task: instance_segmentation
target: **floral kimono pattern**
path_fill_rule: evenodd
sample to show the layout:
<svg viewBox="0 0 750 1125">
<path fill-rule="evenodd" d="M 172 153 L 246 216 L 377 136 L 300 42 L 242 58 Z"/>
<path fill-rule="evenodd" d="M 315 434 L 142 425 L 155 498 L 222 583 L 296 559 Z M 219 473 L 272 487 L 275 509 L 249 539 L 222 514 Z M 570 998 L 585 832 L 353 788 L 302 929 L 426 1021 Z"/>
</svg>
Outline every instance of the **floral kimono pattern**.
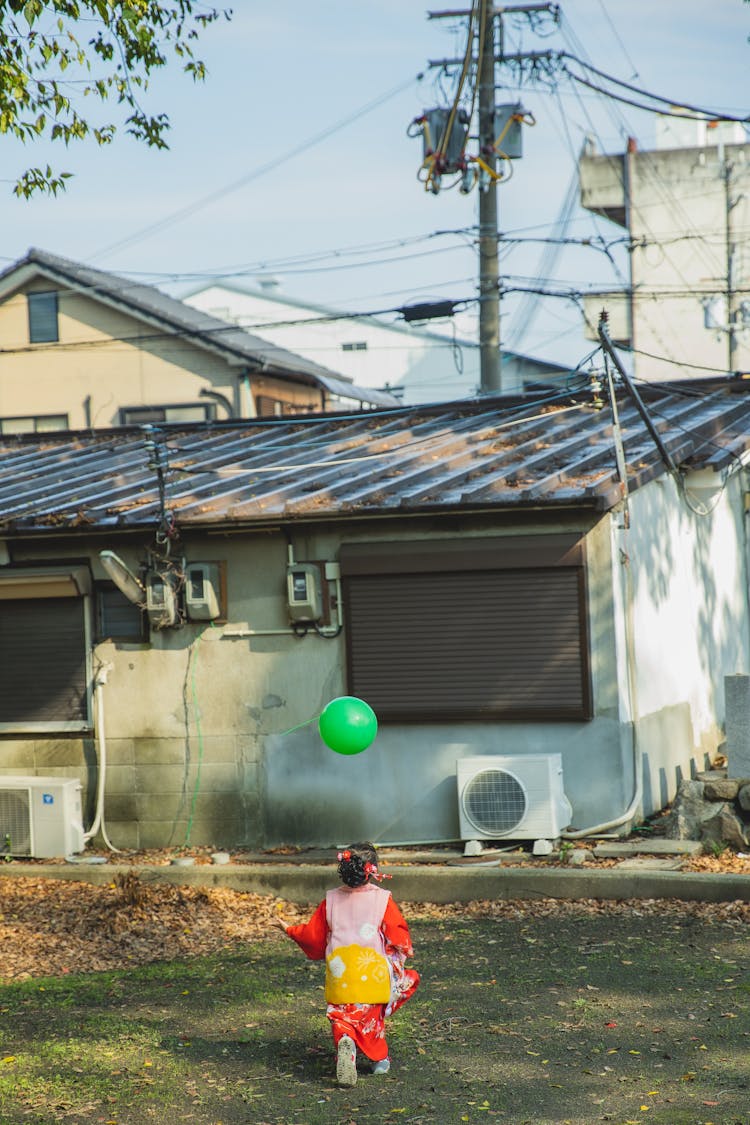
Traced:
<svg viewBox="0 0 750 1125">
<path fill-rule="evenodd" d="M 379 930 L 390 976 L 390 988 L 382 989 L 381 969 L 377 957 L 369 958 L 367 949 L 349 947 L 337 948 L 327 962 L 327 1016 L 331 1023 L 335 1046 L 343 1035 L 350 1036 L 359 1051 L 373 1061 L 379 1061 L 389 1056 L 385 1033 L 385 1020 L 413 995 L 419 983 L 419 975 L 414 969 L 405 969 L 405 961 L 413 952 L 407 924 L 392 898 L 389 894 Z M 323 960 L 326 956 L 331 936 L 326 899 L 323 900 L 307 923 L 288 927 L 287 932 L 311 960 Z M 371 987 L 375 996 L 383 997 L 376 1002 L 346 1002 L 341 998 L 346 994 L 330 984 L 331 976 L 341 981 L 353 976 L 355 969 L 368 978 L 364 991 Z M 333 974 L 330 965 L 339 957 L 342 965 L 333 963 Z M 364 985 L 359 984 L 359 996 Z"/>
</svg>

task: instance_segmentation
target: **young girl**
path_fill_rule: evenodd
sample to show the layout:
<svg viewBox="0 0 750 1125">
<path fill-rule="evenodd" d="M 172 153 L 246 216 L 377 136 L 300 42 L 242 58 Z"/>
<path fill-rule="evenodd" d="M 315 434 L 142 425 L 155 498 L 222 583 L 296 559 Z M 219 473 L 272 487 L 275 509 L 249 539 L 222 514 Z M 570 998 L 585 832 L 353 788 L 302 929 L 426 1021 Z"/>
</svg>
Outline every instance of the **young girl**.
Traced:
<svg viewBox="0 0 750 1125">
<path fill-rule="evenodd" d="M 357 1081 L 356 1059 L 358 1050 L 372 1062 L 372 1074 L 386 1074 L 390 1068 L 385 1032 L 385 1019 L 412 996 L 419 983 L 419 974 L 414 970 L 404 968 L 404 961 L 413 953 L 407 924 L 390 894 L 370 881 L 391 877 L 379 874 L 377 854 L 373 845 L 368 842 L 351 845 L 338 854 L 338 873 L 344 885 L 329 891 L 307 924 L 288 925 L 278 918 L 277 922 L 313 961 L 326 959 L 325 997 L 336 1050 L 336 1073 L 339 1084 L 352 1087 Z"/>
</svg>

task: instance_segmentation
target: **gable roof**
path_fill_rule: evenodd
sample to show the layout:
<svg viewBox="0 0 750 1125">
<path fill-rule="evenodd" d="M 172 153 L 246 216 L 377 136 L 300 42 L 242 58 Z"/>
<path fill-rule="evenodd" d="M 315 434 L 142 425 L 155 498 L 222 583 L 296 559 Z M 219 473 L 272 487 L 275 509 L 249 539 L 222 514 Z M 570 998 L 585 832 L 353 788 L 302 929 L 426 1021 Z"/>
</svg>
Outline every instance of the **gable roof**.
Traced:
<svg viewBox="0 0 750 1125">
<path fill-rule="evenodd" d="M 59 533 L 66 529 L 152 529 L 161 516 L 156 476 L 146 442 L 158 441 L 166 467 L 167 506 L 181 527 L 251 526 L 368 516 L 563 509 L 606 511 L 622 500 L 610 409 L 589 392 L 562 397 L 502 398 L 353 414 L 309 416 L 305 418 L 135 428 L 38 435 L 13 435 L 0 440 L 0 534 Z M 750 450 L 750 385 L 736 379 L 702 384 L 694 380 L 679 384 L 658 384 L 641 393 L 671 458 L 682 467 L 724 469 Z M 620 387 L 619 411 L 630 492 L 668 471 L 638 410 Z"/>
<path fill-rule="evenodd" d="M 153 287 L 37 249 L 31 248 L 26 256 L 0 273 L 0 301 L 33 278 L 41 276 L 58 285 L 65 286 L 137 318 L 162 331 L 188 339 L 198 347 L 220 355 L 231 365 L 282 378 L 293 378 L 297 381 L 321 387 L 332 394 L 376 405 L 392 405 L 398 400 L 385 392 L 358 387 L 348 378 L 211 315 L 193 308 Z"/>
</svg>

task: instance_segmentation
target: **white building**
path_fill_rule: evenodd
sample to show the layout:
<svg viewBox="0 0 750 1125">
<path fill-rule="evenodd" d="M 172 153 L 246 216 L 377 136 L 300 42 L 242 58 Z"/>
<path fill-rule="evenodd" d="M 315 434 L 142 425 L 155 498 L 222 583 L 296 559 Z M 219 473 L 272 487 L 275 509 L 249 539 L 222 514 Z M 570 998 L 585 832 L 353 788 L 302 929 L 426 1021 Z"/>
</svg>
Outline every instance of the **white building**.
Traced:
<svg viewBox="0 0 750 1125">
<path fill-rule="evenodd" d="M 181 298 L 185 303 L 213 316 L 234 323 L 273 343 L 355 380 L 356 386 L 391 390 L 412 405 L 477 396 L 480 389 L 480 355 L 478 343 L 453 334 L 450 323 L 442 321 L 439 331 L 411 325 L 388 324 L 373 316 L 356 315 L 282 296 L 275 281 L 269 279 L 254 288 L 222 280 L 190 291 Z M 510 352 L 502 354 L 502 392 L 517 393 L 527 385 L 556 381 L 568 374 L 568 368 Z"/>
<path fill-rule="evenodd" d="M 581 204 L 628 231 L 631 271 L 629 288 L 589 294 L 584 301 L 587 333 L 594 340 L 601 309 L 609 311 L 611 337 L 620 345 L 633 350 L 633 373 L 655 381 L 749 371 L 750 365 L 750 150 L 743 127 L 736 123 L 718 123 L 668 116 L 658 122 L 655 151 L 639 151 L 631 139 L 624 154 L 606 155 L 589 151 L 579 162 Z"/>
</svg>

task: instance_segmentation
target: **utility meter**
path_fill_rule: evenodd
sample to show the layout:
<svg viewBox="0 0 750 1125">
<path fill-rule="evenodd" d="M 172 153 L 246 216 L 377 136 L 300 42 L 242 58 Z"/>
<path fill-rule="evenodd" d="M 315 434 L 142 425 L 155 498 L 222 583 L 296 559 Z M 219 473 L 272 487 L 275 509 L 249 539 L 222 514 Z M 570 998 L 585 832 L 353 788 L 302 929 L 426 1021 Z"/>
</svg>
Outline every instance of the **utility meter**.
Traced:
<svg viewBox="0 0 750 1125">
<path fill-rule="evenodd" d="M 287 585 L 289 617 L 292 622 L 319 622 L 323 615 L 323 602 L 320 569 L 315 563 L 295 563 L 287 566 Z"/>
<path fill-rule="evenodd" d="M 220 581 L 220 569 L 218 563 L 203 563 L 189 563 L 186 568 L 185 603 L 188 616 L 191 620 L 213 620 L 221 616 Z"/>
<path fill-rule="evenodd" d="M 151 626 L 157 629 L 170 627 L 176 625 L 179 617 L 176 594 L 171 575 L 154 570 L 147 573 L 146 580 L 146 609 Z"/>
</svg>

